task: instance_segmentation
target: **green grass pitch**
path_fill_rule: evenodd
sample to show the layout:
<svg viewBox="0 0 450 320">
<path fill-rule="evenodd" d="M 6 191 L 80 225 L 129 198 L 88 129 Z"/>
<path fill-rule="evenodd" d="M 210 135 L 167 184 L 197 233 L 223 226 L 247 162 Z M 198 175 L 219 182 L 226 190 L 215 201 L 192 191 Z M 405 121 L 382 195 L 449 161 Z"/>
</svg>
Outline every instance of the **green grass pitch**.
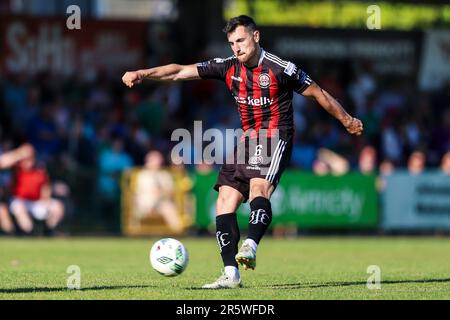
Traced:
<svg viewBox="0 0 450 320">
<path fill-rule="evenodd" d="M 230 290 L 200 290 L 201 285 L 220 276 L 221 262 L 215 238 L 211 236 L 206 238 L 181 238 L 190 253 L 190 261 L 187 270 L 178 277 L 166 278 L 158 274 L 151 268 L 148 258 L 149 251 L 156 238 L 141 239 L 115 238 L 24 239 L 0 238 L 0 299 L 148 299 L 152 300 L 191 299 L 240 299 L 262 300 L 293 299 L 450 299 L 450 238 L 446 237 L 305 237 L 282 239 L 264 238 L 258 251 L 257 268 L 241 272 L 245 288 Z M 67 290 L 67 267 L 74 264 L 81 268 L 81 290 Z M 369 290 L 366 285 L 369 277 L 367 267 L 371 265 L 378 265 L 381 271 L 381 290 Z"/>
</svg>

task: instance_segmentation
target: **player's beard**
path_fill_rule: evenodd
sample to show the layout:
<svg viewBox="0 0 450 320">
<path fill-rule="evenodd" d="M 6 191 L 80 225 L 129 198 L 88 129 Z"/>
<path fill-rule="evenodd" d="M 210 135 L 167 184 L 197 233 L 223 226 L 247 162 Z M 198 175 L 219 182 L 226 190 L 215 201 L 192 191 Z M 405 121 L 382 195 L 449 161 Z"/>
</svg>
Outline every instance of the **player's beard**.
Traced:
<svg viewBox="0 0 450 320">
<path fill-rule="evenodd" d="M 252 48 L 249 48 L 245 53 L 245 61 L 239 61 L 249 67 L 253 67 L 257 65 L 258 63 L 258 58 L 257 56 L 258 52 L 258 48 L 256 45 Z"/>
<path fill-rule="evenodd" d="M 244 63 L 243 64 L 247 62 L 247 56 L 249 55 L 244 54 L 242 55 L 237 56 L 238 59 L 240 63 Z"/>
<path fill-rule="evenodd" d="M 253 58 L 255 54 L 256 50 L 252 51 L 254 52 L 249 52 L 247 51 L 244 55 L 240 56 L 238 56 L 238 60 L 243 64 L 249 64 Z"/>
</svg>

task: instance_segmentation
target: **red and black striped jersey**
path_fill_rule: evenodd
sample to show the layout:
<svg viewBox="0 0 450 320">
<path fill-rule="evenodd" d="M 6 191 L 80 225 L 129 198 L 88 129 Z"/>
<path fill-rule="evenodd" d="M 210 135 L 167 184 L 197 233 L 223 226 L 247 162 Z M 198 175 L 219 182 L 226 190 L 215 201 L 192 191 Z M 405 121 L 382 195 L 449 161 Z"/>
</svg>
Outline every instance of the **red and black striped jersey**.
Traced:
<svg viewBox="0 0 450 320">
<path fill-rule="evenodd" d="M 252 68 L 247 67 L 234 56 L 225 59 L 217 58 L 196 64 L 201 79 L 219 79 L 225 82 L 236 102 L 241 119 L 242 129 L 246 132 L 251 128 L 256 135 L 260 129 L 267 129 L 268 136 L 272 136 L 273 129 L 278 129 L 281 138 L 286 139 L 292 137 L 294 131 L 292 101 L 293 92 L 301 94 L 312 82 L 310 77 L 293 63 L 285 61 L 270 53 L 262 50 L 261 56 L 258 65 Z"/>
</svg>

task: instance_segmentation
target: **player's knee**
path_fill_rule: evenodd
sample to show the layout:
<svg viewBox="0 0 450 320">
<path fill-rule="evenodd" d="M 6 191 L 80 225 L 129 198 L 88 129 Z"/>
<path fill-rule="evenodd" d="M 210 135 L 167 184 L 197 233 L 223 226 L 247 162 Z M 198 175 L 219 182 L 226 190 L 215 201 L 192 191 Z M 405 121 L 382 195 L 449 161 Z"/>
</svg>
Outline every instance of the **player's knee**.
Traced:
<svg viewBox="0 0 450 320">
<path fill-rule="evenodd" d="M 269 199 L 270 197 L 270 187 L 263 184 L 253 184 L 250 188 L 250 201 L 257 197 L 263 197 Z"/>
<path fill-rule="evenodd" d="M 230 213 L 235 212 L 242 201 L 242 196 L 239 195 L 232 192 L 225 192 L 221 190 L 220 190 L 216 203 L 216 211 L 219 216 L 219 214 Z"/>
<path fill-rule="evenodd" d="M 217 200 L 216 205 L 217 214 L 227 213 L 231 211 L 232 204 L 229 197 L 228 199 L 226 196 L 227 195 L 221 194 L 219 193 Z"/>
</svg>

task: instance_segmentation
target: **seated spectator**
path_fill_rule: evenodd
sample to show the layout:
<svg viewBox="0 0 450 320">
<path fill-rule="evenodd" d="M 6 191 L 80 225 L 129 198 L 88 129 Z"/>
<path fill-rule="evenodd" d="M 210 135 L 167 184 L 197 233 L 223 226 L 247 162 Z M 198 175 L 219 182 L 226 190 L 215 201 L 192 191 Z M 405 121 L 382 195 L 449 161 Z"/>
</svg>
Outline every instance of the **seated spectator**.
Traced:
<svg viewBox="0 0 450 320">
<path fill-rule="evenodd" d="M 348 161 L 342 156 L 331 150 L 324 148 L 320 148 L 317 155 L 318 159 L 327 165 L 329 169 L 331 174 L 338 176 L 348 173 L 350 165 Z"/>
<path fill-rule="evenodd" d="M 421 174 L 424 170 L 425 168 L 426 157 L 423 151 L 415 151 L 409 156 L 407 167 L 410 174 L 415 175 Z"/>
<path fill-rule="evenodd" d="M 313 162 L 313 166 L 312 169 L 314 173 L 315 174 L 319 176 L 330 174 L 330 169 L 328 165 L 323 161 L 319 159 L 317 159 Z"/>
<path fill-rule="evenodd" d="M 183 230 L 183 220 L 182 220 L 175 202 L 175 183 L 174 179 L 170 173 L 163 169 L 164 159 L 160 151 L 150 151 L 146 156 L 143 170 L 140 171 L 136 180 L 135 199 L 135 208 L 136 206 L 135 216 L 139 219 L 143 219 L 150 216 L 161 215 L 167 225 L 173 232 L 178 233 Z"/>
<path fill-rule="evenodd" d="M 26 157 L 16 162 L 13 171 L 13 179 L 11 191 L 12 199 L 10 206 L 11 213 L 15 217 L 17 224 L 22 231 L 29 235 L 33 230 L 33 219 L 40 221 L 45 221 L 45 231 L 46 235 L 51 235 L 55 229 L 62 220 L 64 216 L 64 207 L 60 201 L 52 198 L 50 181 L 45 167 L 38 163 L 35 156 L 34 149 L 26 151 L 31 153 Z"/>
<path fill-rule="evenodd" d="M 450 175 L 450 151 L 448 151 L 443 155 L 440 166 L 442 172 L 447 175 Z"/>
</svg>

